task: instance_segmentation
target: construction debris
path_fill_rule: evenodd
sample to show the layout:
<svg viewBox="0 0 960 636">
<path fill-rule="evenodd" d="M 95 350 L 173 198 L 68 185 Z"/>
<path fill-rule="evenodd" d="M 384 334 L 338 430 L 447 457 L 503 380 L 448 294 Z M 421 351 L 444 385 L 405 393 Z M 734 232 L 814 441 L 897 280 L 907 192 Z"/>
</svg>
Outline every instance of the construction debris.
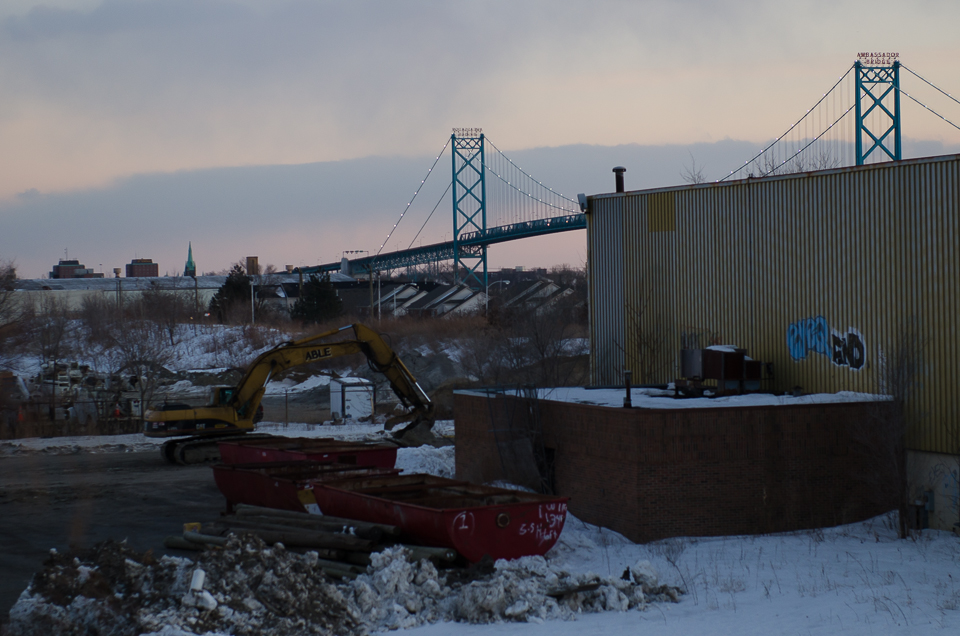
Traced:
<svg viewBox="0 0 960 636">
<path fill-rule="evenodd" d="M 650 563 L 641 562 L 634 569 L 645 581 L 572 574 L 551 569 L 544 558 L 539 556 L 452 569 L 440 568 L 428 558 L 416 560 L 408 547 L 397 546 L 369 555 L 369 567 L 322 559 L 315 550 L 297 554 L 280 543 L 269 546 L 256 536 L 228 534 L 222 547 L 213 547 L 198 553 L 197 560 L 166 556 L 158 560 L 149 553 L 138 554 L 121 542 L 106 541 L 85 554 L 67 556 L 54 551 L 11 611 L 10 636 L 86 635 L 121 636 L 148 634 L 217 634 L 279 636 L 307 634 L 357 635 L 444 621 L 480 623 L 574 619 L 579 612 L 621 611 L 644 608 L 652 601 L 678 601 L 678 588 L 650 586 Z M 339 583 L 324 573 L 331 570 L 341 572 Z"/>
<path fill-rule="evenodd" d="M 278 510 L 243 504 L 238 504 L 233 515 L 224 516 L 213 522 L 185 524 L 183 536 L 170 536 L 165 539 L 165 546 L 174 549 L 198 551 L 225 546 L 229 533 L 253 535 L 268 545 L 280 544 L 293 549 L 311 548 L 318 555 L 318 566 L 329 576 L 337 578 L 353 578 L 372 562 L 369 554 L 396 545 L 401 530 L 395 526 L 292 511 Z M 417 546 L 404 546 L 413 560 L 428 559 L 438 564 L 450 564 L 458 559 L 457 551 L 449 548 Z"/>
</svg>

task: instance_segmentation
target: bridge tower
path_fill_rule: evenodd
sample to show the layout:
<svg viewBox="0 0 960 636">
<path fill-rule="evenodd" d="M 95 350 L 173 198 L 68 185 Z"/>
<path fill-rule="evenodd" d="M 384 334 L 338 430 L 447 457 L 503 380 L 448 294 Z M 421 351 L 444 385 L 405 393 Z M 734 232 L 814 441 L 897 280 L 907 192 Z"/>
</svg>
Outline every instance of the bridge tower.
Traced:
<svg viewBox="0 0 960 636">
<path fill-rule="evenodd" d="M 900 64 L 895 53 L 874 54 L 870 53 L 860 53 L 855 63 L 856 101 L 856 165 L 864 165 L 866 159 L 876 150 L 882 151 L 892 160 L 901 160 L 901 152 L 900 83 L 899 85 Z M 879 116 L 879 127 L 872 131 L 866 120 L 876 111 Z M 872 142 L 864 152 L 864 138 L 865 134 Z"/>
<path fill-rule="evenodd" d="M 460 240 L 461 234 L 486 230 L 485 170 L 484 155 L 484 136 L 481 128 L 457 128 L 452 133 L 452 178 L 454 270 L 457 284 L 461 282 L 475 289 L 486 290 L 488 279 L 486 246 L 462 246 Z M 461 266 L 466 272 L 461 281 Z"/>
</svg>

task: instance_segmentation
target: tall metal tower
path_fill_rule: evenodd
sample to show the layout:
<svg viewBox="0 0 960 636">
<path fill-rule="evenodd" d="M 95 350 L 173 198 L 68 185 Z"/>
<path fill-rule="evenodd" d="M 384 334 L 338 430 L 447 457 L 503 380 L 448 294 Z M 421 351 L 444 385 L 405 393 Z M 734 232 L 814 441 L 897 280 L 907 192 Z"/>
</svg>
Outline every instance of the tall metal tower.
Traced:
<svg viewBox="0 0 960 636">
<path fill-rule="evenodd" d="M 901 160 L 901 136 L 899 66 L 896 53 L 860 53 L 855 63 L 856 93 L 856 165 L 864 165 L 866 159 L 876 150 L 880 150 L 892 160 Z M 872 131 L 866 120 L 872 115 L 877 128 Z M 864 135 L 868 136 L 872 142 L 864 153 Z M 865 110 L 862 103 L 867 97 Z"/>
<path fill-rule="evenodd" d="M 488 279 L 486 246 L 460 246 L 461 234 L 486 230 L 484 136 L 481 128 L 457 128 L 452 133 L 452 181 L 454 264 L 456 283 L 461 282 L 475 289 L 486 290 Z M 461 281 L 461 266 L 465 271 Z"/>
</svg>

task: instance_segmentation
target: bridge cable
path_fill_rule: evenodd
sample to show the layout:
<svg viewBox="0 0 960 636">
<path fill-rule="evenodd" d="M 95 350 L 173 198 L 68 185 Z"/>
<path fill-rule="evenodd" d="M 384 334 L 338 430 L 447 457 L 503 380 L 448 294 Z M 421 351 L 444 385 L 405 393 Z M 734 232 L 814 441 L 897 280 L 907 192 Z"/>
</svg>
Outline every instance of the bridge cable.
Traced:
<svg viewBox="0 0 960 636">
<path fill-rule="evenodd" d="M 485 141 L 489 143 L 496 151 L 514 167 L 530 179 L 536 182 L 536 183 L 550 192 L 572 203 L 579 205 L 578 201 L 569 198 L 560 193 L 557 192 L 541 183 L 517 165 L 490 141 L 489 137 L 485 137 Z"/>
<path fill-rule="evenodd" d="M 566 212 L 579 213 L 579 211 L 574 209 L 570 209 L 555 205 L 536 197 L 533 195 L 521 189 L 496 172 L 494 169 L 484 162 L 484 166 L 505 184 L 530 200 L 536 201 L 550 207 Z M 556 194 L 566 200 L 573 202 L 573 201 L 558 193 L 554 192 Z M 545 188 L 549 189 L 548 187 L 544 186 Z"/>
<path fill-rule="evenodd" d="M 835 83 L 833 87 L 818 100 L 814 106 L 810 109 L 795 123 L 786 131 L 754 157 L 744 163 L 744 165 L 720 179 L 716 182 L 721 182 L 738 172 L 761 156 L 780 141 L 788 134 L 796 128 L 800 123 L 804 121 L 811 111 L 815 109 L 850 73 L 855 68 L 852 65 L 841 78 Z M 849 108 L 844 114 L 849 113 Z M 802 152 L 802 149 L 796 153 Z M 808 144 L 804 149 L 810 145 Z M 781 165 L 787 161 L 784 161 Z"/>
<path fill-rule="evenodd" d="M 960 126 L 959 126 L 923 103 L 905 91 L 901 87 L 898 91 L 919 105 L 940 118 L 947 123 L 960 131 Z M 935 85 L 902 64 L 900 66 L 912 74 L 955 102 L 960 104 L 960 100 L 958 100 Z"/>
<path fill-rule="evenodd" d="M 413 239 L 407 249 L 411 249 L 418 236 L 421 234 L 426 225 L 432 217 L 435 212 L 444 198 L 451 188 L 453 184 L 452 180 L 448 185 L 446 189 L 443 193 L 431 212 L 428 216 L 426 220 L 413 238 Z"/>
<path fill-rule="evenodd" d="M 769 171 L 765 173 L 761 173 L 761 176 L 767 176 L 774 173 L 791 159 L 797 156 L 821 138 L 845 117 L 853 108 L 853 106 L 849 106 L 844 112 L 844 113 L 822 132 L 803 147 L 798 149 L 795 153 L 786 159 Z"/>
<path fill-rule="evenodd" d="M 919 105 L 940 118 L 947 123 L 954 127 L 960 130 L 960 126 L 959 126 L 938 113 L 915 98 L 904 90 L 901 89 L 898 91 L 915 102 Z"/>
<path fill-rule="evenodd" d="M 532 200 L 561 211 L 571 213 L 576 213 L 577 209 L 570 209 L 550 203 L 531 194 L 520 188 L 499 173 L 496 168 L 492 166 L 484 160 L 483 165 L 501 181 L 518 193 Z M 574 203 L 578 203 L 544 185 L 529 174 L 517 165 L 489 140 L 489 138 L 484 138 L 497 151 L 498 155 L 504 159 L 512 166 L 525 176 L 550 192 L 564 200 Z M 529 202 L 521 198 L 520 206 Z M 521 212 L 521 217 L 527 216 Z"/>
<path fill-rule="evenodd" d="M 952 94 L 947 93 L 929 81 L 922 77 L 911 69 L 907 67 L 901 63 L 901 67 L 903 68 L 935 89 L 941 93 L 945 95 L 955 102 L 960 104 L 960 100 L 958 100 L 951 95 Z"/>
<path fill-rule="evenodd" d="M 374 258 L 380 255 L 384 247 L 390 239 L 407 212 L 428 178 L 439 161 L 451 139 L 448 139 L 441 150 L 432 166 L 423 180 L 404 209 L 399 218 L 379 248 Z"/>
</svg>

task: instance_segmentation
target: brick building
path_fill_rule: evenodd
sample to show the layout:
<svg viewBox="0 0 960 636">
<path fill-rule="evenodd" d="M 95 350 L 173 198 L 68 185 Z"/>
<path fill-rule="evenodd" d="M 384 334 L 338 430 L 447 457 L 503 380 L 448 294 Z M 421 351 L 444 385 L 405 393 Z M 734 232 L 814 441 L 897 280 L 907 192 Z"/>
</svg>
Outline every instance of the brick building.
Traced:
<svg viewBox="0 0 960 636">
<path fill-rule="evenodd" d="M 103 273 L 97 273 L 91 268 L 87 268 L 77 260 L 68 260 L 60 259 L 57 265 L 53 266 L 52 270 L 49 274 L 50 279 L 94 278 L 103 278 Z"/>
<path fill-rule="evenodd" d="M 713 536 L 778 532 L 842 524 L 868 518 L 896 507 L 897 502 L 864 476 L 872 474 L 865 455 L 857 451 L 855 426 L 886 405 L 874 401 L 728 408 L 620 408 L 465 392 L 455 393 L 457 478 L 479 483 L 503 479 L 536 488 L 541 480 L 552 481 L 556 494 L 569 497 L 569 510 L 581 520 L 612 529 L 639 543 L 675 536 Z M 545 465 L 538 469 L 535 448 L 542 448 Z"/>
<path fill-rule="evenodd" d="M 126 265 L 126 277 L 130 278 L 139 277 L 159 277 L 158 265 L 150 259 L 133 259 L 130 263 Z"/>
</svg>

